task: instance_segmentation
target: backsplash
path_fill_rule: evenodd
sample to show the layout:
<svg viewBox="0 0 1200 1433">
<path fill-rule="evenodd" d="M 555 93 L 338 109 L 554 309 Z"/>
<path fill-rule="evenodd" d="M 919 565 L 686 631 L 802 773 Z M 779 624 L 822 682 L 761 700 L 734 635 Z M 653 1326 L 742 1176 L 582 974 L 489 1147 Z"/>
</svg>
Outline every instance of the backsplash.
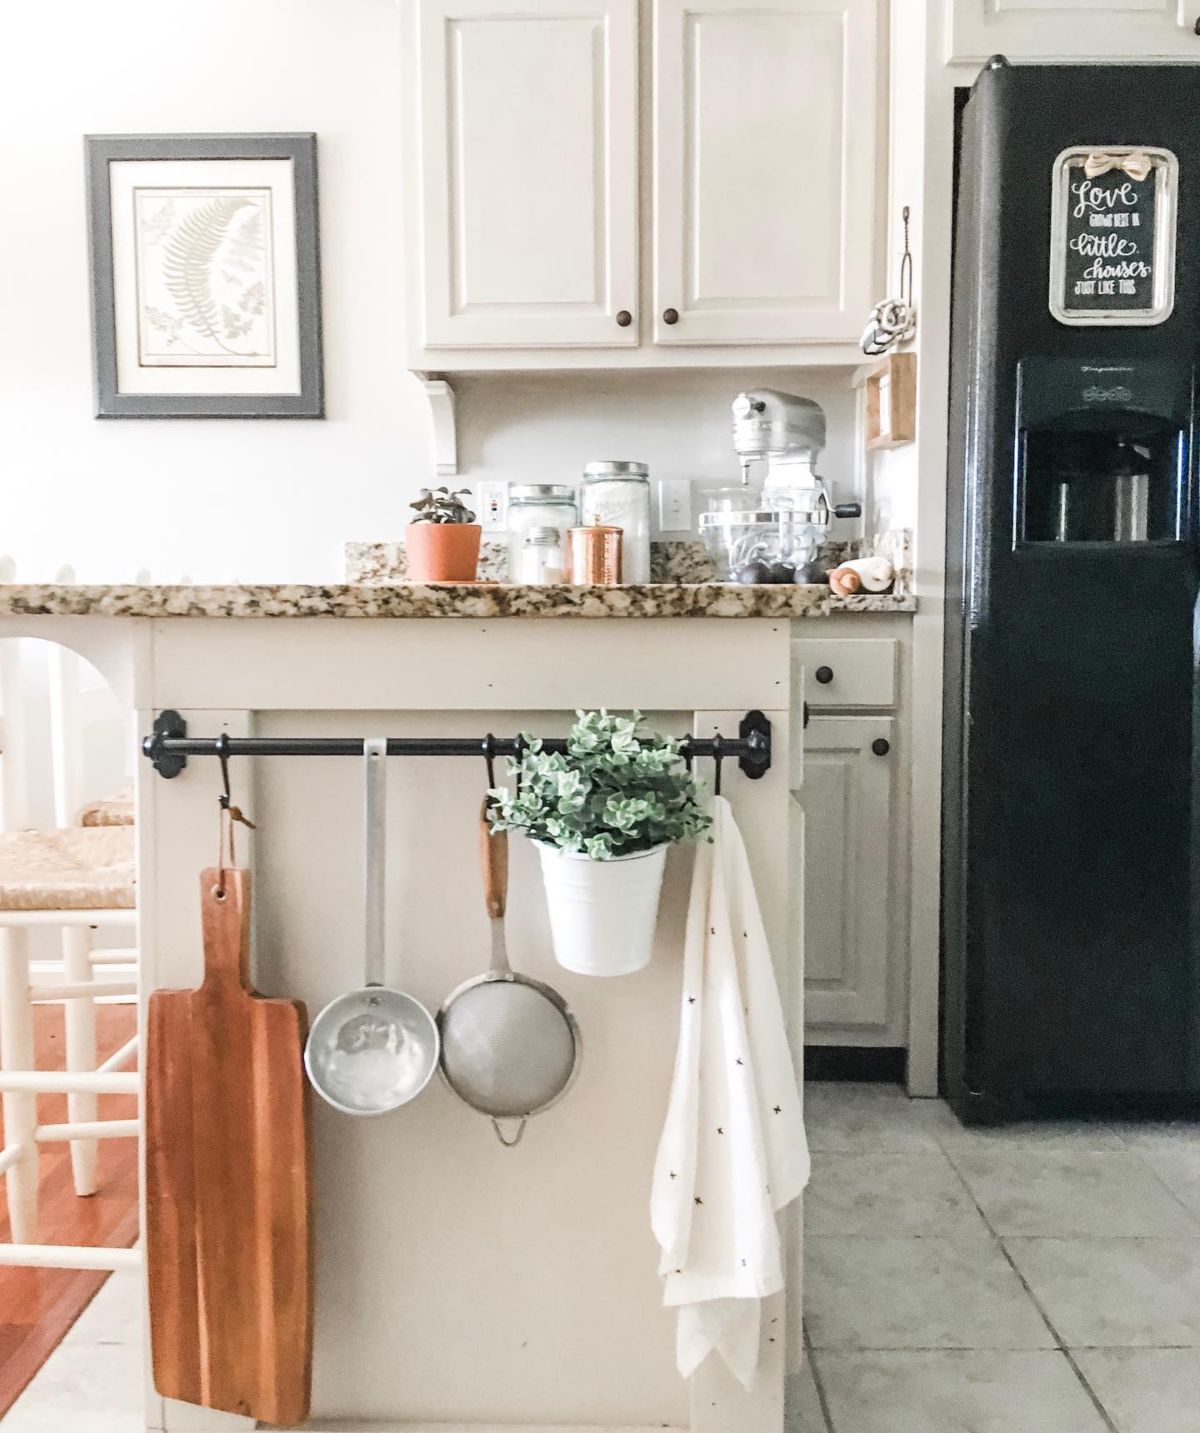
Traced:
<svg viewBox="0 0 1200 1433">
<path fill-rule="evenodd" d="M 903 528 L 880 533 L 872 540 L 829 541 L 821 545 L 817 559 L 826 570 L 851 557 L 872 553 L 890 557 L 898 575 L 893 591 L 898 595 L 908 594 L 911 584 L 911 530 Z M 657 583 L 700 583 L 714 580 L 715 569 L 712 559 L 700 539 L 654 540 L 651 544 L 651 581 Z M 346 581 L 370 585 L 406 581 L 406 554 L 403 542 L 349 542 L 345 544 Z M 503 582 L 507 580 L 507 541 L 485 538 L 481 545 L 478 575 L 480 581 Z"/>
<path fill-rule="evenodd" d="M 407 580 L 407 557 L 404 542 L 348 542 L 344 545 L 346 581 L 351 583 L 382 584 Z M 506 541 L 483 538 L 481 543 L 477 574 L 478 581 L 503 582 L 507 580 L 508 553 Z"/>
</svg>

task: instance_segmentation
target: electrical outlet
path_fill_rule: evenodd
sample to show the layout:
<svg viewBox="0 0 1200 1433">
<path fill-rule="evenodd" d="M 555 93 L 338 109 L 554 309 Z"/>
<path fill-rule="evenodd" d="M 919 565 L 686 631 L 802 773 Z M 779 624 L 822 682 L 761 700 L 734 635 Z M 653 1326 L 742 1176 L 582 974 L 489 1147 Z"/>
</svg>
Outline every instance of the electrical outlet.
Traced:
<svg viewBox="0 0 1200 1433">
<path fill-rule="evenodd" d="M 692 523 L 692 483 L 686 479 L 666 479 L 659 482 L 659 529 L 665 532 L 677 532 L 690 530 Z"/>
<path fill-rule="evenodd" d="M 484 531 L 489 532 L 503 531 L 507 528 L 508 483 L 500 480 L 490 480 L 477 483 L 477 503 L 479 510 L 479 520 Z"/>
</svg>

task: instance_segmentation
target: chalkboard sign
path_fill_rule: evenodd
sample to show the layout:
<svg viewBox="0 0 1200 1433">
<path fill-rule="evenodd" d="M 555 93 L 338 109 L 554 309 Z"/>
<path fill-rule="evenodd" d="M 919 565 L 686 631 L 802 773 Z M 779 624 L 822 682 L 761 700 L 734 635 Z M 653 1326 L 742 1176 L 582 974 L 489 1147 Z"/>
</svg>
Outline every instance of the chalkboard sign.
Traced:
<svg viewBox="0 0 1200 1433">
<path fill-rule="evenodd" d="M 1178 168 L 1176 157 L 1167 150 L 1130 146 L 1090 146 L 1063 151 L 1055 165 L 1051 231 L 1050 308 L 1056 320 L 1069 325 L 1148 325 L 1162 322 L 1171 312 L 1174 294 L 1175 214 Z"/>
</svg>

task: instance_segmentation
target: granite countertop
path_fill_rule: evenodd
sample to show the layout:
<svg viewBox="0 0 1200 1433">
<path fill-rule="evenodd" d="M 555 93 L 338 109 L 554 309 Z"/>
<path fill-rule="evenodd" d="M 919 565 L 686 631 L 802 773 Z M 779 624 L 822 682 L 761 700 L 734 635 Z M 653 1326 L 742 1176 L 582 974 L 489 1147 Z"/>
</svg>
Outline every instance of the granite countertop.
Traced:
<svg viewBox="0 0 1200 1433">
<path fill-rule="evenodd" d="M 681 618 L 812 618 L 847 612 L 908 613 L 916 611 L 916 598 L 907 592 L 834 597 L 827 585 L 737 585 L 704 582 L 612 587 L 528 586 L 494 584 L 445 585 L 387 584 L 175 586 L 30 584 L 0 584 L 0 617 L 36 615 L 141 618 L 243 618 L 326 617 L 353 618 Z"/>
</svg>

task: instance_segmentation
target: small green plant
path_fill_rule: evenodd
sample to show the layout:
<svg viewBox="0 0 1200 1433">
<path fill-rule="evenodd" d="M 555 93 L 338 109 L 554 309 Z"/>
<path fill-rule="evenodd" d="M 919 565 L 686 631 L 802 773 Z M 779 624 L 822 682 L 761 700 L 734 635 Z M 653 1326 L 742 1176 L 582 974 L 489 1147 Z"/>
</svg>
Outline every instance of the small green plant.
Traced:
<svg viewBox="0 0 1200 1433">
<path fill-rule="evenodd" d="M 521 832 L 532 839 L 600 861 L 650 850 L 658 845 L 698 839 L 711 826 L 711 819 L 704 807 L 702 789 L 691 775 L 680 752 L 681 741 L 655 733 L 639 734 L 641 712 L 621 716 L 602 711 L 578 712 L 565 753 L 546 753 L 540 740 L 527 737 L 520 757 L 509 760 L 510 773 L 517 778 L 515 791 L 500 788 L 491 793 L 490 820 L 495 829 Z"/>
<path fill-rule="evenodd" d="M 470 490 L 466 488 L 452 493 L 445 485 L 433 490 L 422 488 L 418 499 L 409 505 L 417 514 L 411 521 L 415 523 L 456 524 L 470 524 L 475 522 L 476 516 L 461 499 L 470 495 Z"/>
</svg>

